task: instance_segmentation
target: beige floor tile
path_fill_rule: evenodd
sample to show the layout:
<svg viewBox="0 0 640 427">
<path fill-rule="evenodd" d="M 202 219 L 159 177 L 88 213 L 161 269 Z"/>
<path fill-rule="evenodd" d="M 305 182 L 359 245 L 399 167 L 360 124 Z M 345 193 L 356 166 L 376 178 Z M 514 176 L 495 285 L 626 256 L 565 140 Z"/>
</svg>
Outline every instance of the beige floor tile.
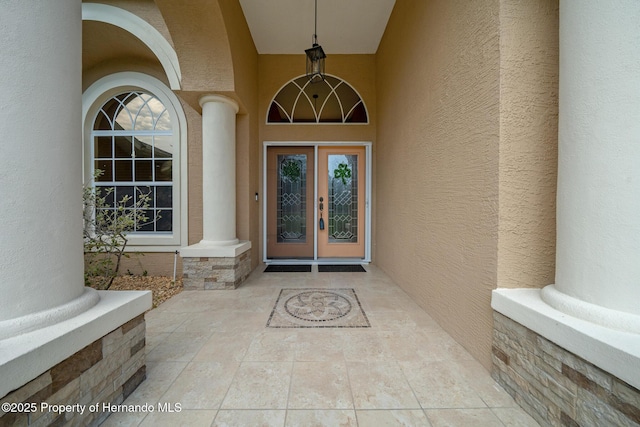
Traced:
<svg viewBox="0 0 640 427">
<path fill-rule="evenodd" d="M 381 331 L 417 330 L 417 326 L 415 322 L 408 313 L 400 311 L 377 311 L 365 310 L 370 321 L 372 328 Z"/>
<path fill-rule="evenodd" d="M 177 299 L 173 298 L 167 301 L 161 306 L 164 313 L 204 313 L 209 312 L 218 307 L 223 307 L 223 302 L 217 296 L 217 291 L 208 292 L 188 290 L 184 290 L 179 294 L 181 297 Z"/>
<path fill-rule="evenodd" d="M 383 331 L 378 334 L 384 347 L 384 351 L 394 360 L 399 361 L 413 361 L 418 362 L 424 360 L 424 356 L 423 351 L 428 342 L 425 334 L 420 331 L 410 329 L 406 330 Z"/>
<path fill-rule="evenodd" d="M 374 313 L 382 311 L 383 312 L 393 311 L 392 312 L 398 311 L 402 312 L 404 309 L 402 299 L 395 296 L 390 297 L 386 296 L 375 295 L 362 295 L 360 297 L 361 303 L 364 309 L 369 312 Z"/>
<path fill-rule="evenodd" d="M 187 362 L 147 362 L 146 367 L 146 380 L 141 383 L 128 397 L 124 403 L 131 404 L 157 403 L 188 364 Z"/>
<path fill-rule="evenodd" d="M 284 426 L 286 414 L 286 410 L 220 410 L 217 415 L 211 427 L 231 427 L 248 426 L 275 427 Z"/>
<path fill-rule="evenodd" d="M 408 381 L 423 408 L 485 408 L 485 404 L 473 388 L 473 384 L 466 380 L 460 373 L 460 365 L 454 361 L 422 361 L 418 362 L 399 362 Z"/>
<path fill-rule="evenodd" d="M 425 410 L 426 415 L 433 427 L 503 427 L 502 422 L 492 413 L 490 409 L 436 409 L 432 410 Z"/>
<path fill-rule="evenodd" d="M 142 427 L 172 427 L 179 426 L 200 427 L 198 426 L 206 427 L 211 426 L 216 414 L 216 410 L 181 410 L 180 412 L 168 413 L 162 413 L 156 412 L 148 414 L 148 415 L 140 425 Z"/>
<path fill-rule="evenodd" d="M 449 335 L 442 330 L 437 331 L 422 331 L 425 338 L 424 345 L 421 350 L 422 355 L 425 360 L 434 361 L 449 361 L 454 360 L 459 362 L 463 362 L 475 360 L 466 350 Z"/>
<path fill-rule="evenodd" d="M 209 339 L 211 333 L 189 333 L 173 332 L 161 342 L 156 345 L 146 356 L 147 361 L 190 361 L 201 348 Z"/>
<path fill-rule="evenodd" d="M 183 313 L 178 313 L 163 311 L 159 311 L 160 307 L 150 311 L 145 314 L 145 324 L 147 334 L 166 333 L 170 333 L 176 330 L 187 318 Z M 165 303 L 171 302 L 170 300 Z"/>
<path fill-rule="evenodd" d="M 295 360 L 298 329 L 287 329 L 267 329 L 254 337 L 247 350 L 244 359 L 246 361 L 267 362 L 271 361 L 276 362 L 291 361 Z"/>
<path fill-rule="evenodd" d="M 488 407 L 499 408 L 519 407 L 513 399 L 500 385 L 496 383 L 483 366 L 475 360 L 469 360 L 459 365 L 459 372 L 467 382 L 481 398 L 485 402 Z"/>
<path fill-rule="evenodd" d="M 288 405 L 288 409 L 354 409 L 346 365 L 343 360 L 327 362 L 294 362 Z"/>
<path fill-rule="evenodd" d="M 166 340 L 172 333 L 154 333 L 147 331 L 145 338 L 145 353 L 148 354 L 158 345 Z"/>
<path fill-rule="evenodd" d="M 233 380 L 234 374 L 238 368 L 238 363 L 232 362 L 191 362 L 184 369 L 169 388 L 165 394 L 161 397 L 160 401 L 170 403 L 180 403 L 183 409 L 218 409 Z"/>
<path fill-rule="evenodd" d="M 120 413 L 113 413 L 99 426 L 104 427 L 127 427 L 138 426 L 144 419 L 148 414 L 139 412 L 135 413 L 128 413 L 122 412 Z"/>
<path fill-rule="evenodd" d="M 420 406 L 400 368 L 395 362 L 348 362 L 347 367 L 354 401 L 355 409 L 419 409 Z"/>
<path fill-rule="evenodd" d="M 292 362 L 243 362 L 238 369 L 227 394 L 220 409 L 286 409 L 292 369 Z"/>
<path fill-rule="evenodd" d="M 430 424 L 423 410 L 357 410 L 356 413 L 359 427 L 429 427 Z"/>
<path fill-rule="evenodd" d="M 537 427 L 540 425 L 520 407 L 515 407 L 511 408 L 492 408 L 493 413 L 501 420 L 505 427 Z"/>
<path fill-rule="evenodd" d="M 230 361 L 241 362 L 243 359 L 252 341 L 255 336 L 255 332 L 243 332 L 239 333 L 221 332 L 215 332 L 195 355 L 192 361 Z"/>
<path fill-rule="evenodd" d="M 210 334 L 221 329 L 222 326 L 226 323 L 227 319 L 218 311 L 198 313 L 194 315 L 190 313 L 180 313 L 187 319 L 177 327 L 174 332 L 194 334 L 204 334 L 202 335 Z"/>
<path fill-rule="evenodd" d="M 227 301 L 221 311 L 230 312 L 239 312 L 262 313 L 266 314 L 270 313 L 277 297 L 269 296 L 264 296 L 260 297 L 254 297 L 250 299 L 246 298 L 239 298 Z"/>
<path fill-rule="evenodd" d="M 257 312 L 253 313 L 243 312 L 223 312 L 218 314 L 225 319 L 223 323 L 216 332 L 242 333 L 247 332 L 258 332 L 264 330 L 270 313 L 264 312 Z"/>
<path fill-rule="evenodd" d="M 285 426 L 288 427 L 333 427 L 337 426 L 344 427 L 356 427 L 358 426 L 354 410 L 288 410 Z"/>
<path fill-rule="evenodd" d="M 392 357 L 389 353 L 385 352 L 386 349 L 383 341 L 376 331 L 372 328 L 349 330 L 341 333 L 343 351 L 345 360 L 350 361 L 361 361 L 376 362 L 391 361 Z"/>
<path fill-rule="evenodd" d="M 299 329 L 298 331 L 295 358 L 296 361 L 321 361 L 344 360 L 341 334 L 334 329 L 313 328 Z"/>
</svg>

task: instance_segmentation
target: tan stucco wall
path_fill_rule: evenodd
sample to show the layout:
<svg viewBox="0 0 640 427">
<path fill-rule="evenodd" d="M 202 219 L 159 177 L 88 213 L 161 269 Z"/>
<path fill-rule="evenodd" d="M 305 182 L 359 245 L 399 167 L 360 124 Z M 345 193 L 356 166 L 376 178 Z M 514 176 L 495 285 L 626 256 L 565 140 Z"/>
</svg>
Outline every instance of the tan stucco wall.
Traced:
<svg viewBox="0 0 640 427">
<path fill-rule="evenodd" d="M 259 205 L 255 200 L 255 193 L 259 191 L 259 177 L 260 173 L 258 145 L 259 141 L 258 74 L 258 55 L 256 50 L 242 10 L 237 0 L 220 0 L 220 6 L 228 32 L 228 36 L 233 64 L 235 94 L 242 106 L 241 113 L 237 117 L 236 135 L 237 139 L 237 194 L 236 198 L 237 214 L 237 237 L 242 240 L 248 240 L 252 242 L 252 268 L 256 267 L 259 260 L 259 220 L 260 216 Z"/>
<path fill-rule="evenodd" d="M 278 124 L 266 125 L 267 110 L 273 98 L 282 87 L 292 79 L 305 74 L 305 55 L 259 55 L 259 119 L 260 129 L 258 149 L 260 169 L 262 169 L 263 141 L 335 141 L 346 142 L 357 141 L 372 142 L 372 152 L 376 151 L 376 120 L 375 55 L 330 55 L 328 52 L 326 62 L 326 73 L 345 80 L 357 91 L 365 103 L 369 117 L 369 124 L 337 125 L 324 124 L 320 125 L 307 124 L 301 125 Z M 263 259 L 263 237 L 261 223 L 260 240 L 260 259 Z M 373 224 L 372 231 L 373 237 L 372 241 L 375 242 L 375 212 L 371 212 Z M 372 180 L 372 199 L 375 200 L 375 178 Z M 260 179 L 260 199 L 262 202 L 262 173 Z M 262 206 L 260 202 L 260 211 L 262 216 Z M 372 167 L 375 169 L 375 159 Z"/>
<path fill-rule="evenodd" d="M 234 92 L 234 79 L 232 55 L 227 32 L 244 29 L 227 28 L 225 24 L 225 18 L 221 9 L 220 1 L 202 0 L 190 0 L 188 7 L 184 3 L 173 0 L 155 0 L 156 5 L 161 12 L 172 38 L 180 64 L 182 75 L 181 89 L 185 91 L 203 91 L 212 90 Z"/>
<path fill-rule="evenodd" d="M 540 287 L 553 283 L 555 271 L 555 209 L 557 166 L 558 80 L 558 0 L 538 0 L 534 1 L 502 0 L 500 8 L 501 35 L 500 42 L 500 91 L 501 95 L 500 118 L 499 235 L 498 244 L 498 287 Z"/>
<path fill-rule="evenodd" d="M 491 290 L 498 287 L 544 286 L 553 279 L 557 117 L 557 1 L 539 0 L 524 3 L 513 0 L 492 0 L 468 2 L 437 0 L 420 2 L 398 0 L 377 54 L 378 144 L 377 193 L 378 235 L 375 261 L 431 314 L 450 334 L 488 368 L 490 364 L 492 327 Z"/>
<path fill-rule="evenodd" d="M 398 0 L 377 54 L 378 133 L 377 192 L 378 235 L 375 261 L 460 343 L 486 366 L 490 366 L 491 328 L 490 293 L 496 282 L 498 222 L 499 72 L 499 0 L 465 2 L 445 0 L 423 1 Z"/>
</svg>

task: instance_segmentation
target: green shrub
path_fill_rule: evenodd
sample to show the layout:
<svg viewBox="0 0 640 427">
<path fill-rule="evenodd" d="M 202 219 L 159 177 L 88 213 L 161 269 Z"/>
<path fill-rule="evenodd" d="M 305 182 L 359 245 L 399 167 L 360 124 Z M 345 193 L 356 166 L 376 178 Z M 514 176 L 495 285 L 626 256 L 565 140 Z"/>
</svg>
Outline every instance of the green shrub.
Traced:
<svg viewBox="0 0 640 427">
<path fill-rule="evenodd" d="M 83 188 L 84 247 L 85 259 L 85 284 L 99 289 L 109 289 L 119 271 L 122 259 L 131 256 L 125 251 L 128 241 L 128 234 L 145 226 L 159 219 L 159 215 L 151 219 L 145 215 L 149 206 L 150 194 L 145 194 L 136 187 L 136 196 L 134 200 L 128 195 L 116 201 L 113 187 L 94 187 L 93 182 L 88 182 Z M 104 173 L 96 169 L 93 180 L 94 182 Z M 113 203 L 106 202 L 113 199 Z"/>
</svg>

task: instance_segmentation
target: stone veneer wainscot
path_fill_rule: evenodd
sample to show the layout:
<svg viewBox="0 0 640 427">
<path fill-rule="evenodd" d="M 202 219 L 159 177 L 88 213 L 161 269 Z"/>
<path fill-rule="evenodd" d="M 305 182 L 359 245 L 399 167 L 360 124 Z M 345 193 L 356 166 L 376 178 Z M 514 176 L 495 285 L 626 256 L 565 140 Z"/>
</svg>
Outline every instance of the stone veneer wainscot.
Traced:
<svg viewBox="0 0 640 427">
<path fill-rule="evenodd" d="M 28 383 L 0 399 L 0 403 L 14 403 L 23 402 L 36 403 L 38 411 L 31 413 L 6 413 L 0 410 L 0 426 L 19 425 L 23 426 L 78 425 L 100 425 L 110 414 L 103 411 L 103 403 L 120 404 L 146 377 L 145 352 L 145 326 L 144 315 L 142 314 L 85 347 Z M 77 404 L 86 405 L 85 413 L 67 412 L 60 414 L 53 412 L 40 412 L 41 402 L 52 404 Z M 98 411 L 89 412 L 88 407 L 92 404 L 98 404 Z"/>
<path fill-rule="evenodd" d="M 208 290 L 235 289 L 246 280 L 251 271 L 251 261 L 250 252 L 247 251 L 235 257 L 183 257 L 183 288 L 186 290 Z"/>
<path fill-rule="evenodd" d="M 568 351 L 500 313 L 494 312 L 493 355 L 493 367 L 492 376 L 541 426 L 640 426 L 640 391 L 621 380 Z"/>
</svg>

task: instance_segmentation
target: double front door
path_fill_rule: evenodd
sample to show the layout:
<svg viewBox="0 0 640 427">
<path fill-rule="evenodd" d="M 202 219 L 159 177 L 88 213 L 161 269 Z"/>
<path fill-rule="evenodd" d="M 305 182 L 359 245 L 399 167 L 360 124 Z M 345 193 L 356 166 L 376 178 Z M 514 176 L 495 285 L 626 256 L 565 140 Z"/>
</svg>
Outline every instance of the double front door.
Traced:
<svg viewBox="0 0 640 427">
<path fill-rule="evenodd" d="M 267 150 L 267 187 L 266 243 L 267 259 L 365 258 L 366 213 L 365 206 L 366 196 L 366 152 L 364 146 L 269 146 Z"/>
</svg>

